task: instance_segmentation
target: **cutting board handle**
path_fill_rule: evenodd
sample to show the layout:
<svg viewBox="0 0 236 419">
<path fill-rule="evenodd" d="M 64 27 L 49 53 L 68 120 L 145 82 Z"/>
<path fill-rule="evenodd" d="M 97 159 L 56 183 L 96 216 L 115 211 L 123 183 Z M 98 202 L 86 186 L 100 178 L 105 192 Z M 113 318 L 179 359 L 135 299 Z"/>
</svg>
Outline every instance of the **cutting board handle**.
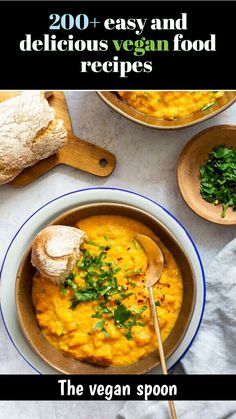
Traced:
<svg viewBox="0 0 236 419">
<path fill-rule="evenodd" d="M 114 168 L 116 163 L 116 159 L 114 155 L 110 152 L 101 147 L 81 139 L 77 137 L 72 133 L 68 133 L 69 140 L 67 146 L 63 150 L 60 157 L 60 163 L 66 164 L 70 166 L 90 173 L 99 176 L 107 176 L 111 174 Z"/>
<path fill-rule="evenodd" d="M 68 143 L 63 149 L 56 154 L 39 162 L 35 165 L 25 169 L 11 182 L 11 185 L 15 187 L 22 187 L 27 185 L 41 176 L 59 164 L 65 164 L 75 168 L 95 175 L 104 177 L 110 175 L 114 169 L 116 163 L 116 159 L 114 155 L 108 151 L 100 147 L 81 139 L 70 132 L 68 132 Z"/>
</svg>

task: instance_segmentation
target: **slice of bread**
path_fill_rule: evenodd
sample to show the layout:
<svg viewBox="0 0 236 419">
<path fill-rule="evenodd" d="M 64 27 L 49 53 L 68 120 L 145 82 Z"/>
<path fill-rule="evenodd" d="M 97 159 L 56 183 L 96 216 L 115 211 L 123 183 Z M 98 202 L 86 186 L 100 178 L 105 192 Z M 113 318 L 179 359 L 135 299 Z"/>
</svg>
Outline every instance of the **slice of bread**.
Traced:
<svg viewBox="0 0 236 419">
<path fill-rule="evenodd" d="M 43 92 L 37 91 L 29 91 L 0 103 L 0 184 L 7 183 L 13 179 L 25 168 L 35 164 L 42 159 L 46 158 L 55 153 L 65 145 L 67 141 L 67 133 L 63 121 L 55 118 L 55 112 L 46 99 Z"/>
<path fill-rule="evenodd" d="M 86 236 L 84 231 L 73 227 L 61 225 L 53 225 L 47 227 L 40 231 L 34 240 L 32 245 L 31 260 L 33 266 L 39 271 L 41 275 L 57 285 L 63 284 L 67 276 L 73 269 L 80 256 L 81 252 L 80 247 Z"/>
</svg>

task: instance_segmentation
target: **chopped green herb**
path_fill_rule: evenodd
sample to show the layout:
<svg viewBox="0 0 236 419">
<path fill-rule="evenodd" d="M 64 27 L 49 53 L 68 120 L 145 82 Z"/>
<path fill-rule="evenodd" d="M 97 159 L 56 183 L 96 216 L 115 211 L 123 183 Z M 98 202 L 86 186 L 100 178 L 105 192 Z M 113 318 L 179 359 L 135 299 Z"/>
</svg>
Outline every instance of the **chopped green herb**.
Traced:
<svg viewBox="0 0 236 419">
<path fill-rule="evenodd" d="M 143 307 L 137 311 L 135 312 L 134 310 L 133 313 L 139 320 L 141 317 L 143 316 L 141 316 L 143 312 L 147 309 L 147 305 L 143 305 Z"/>
<path fill-rule="evenodd" d="M 111 311 L 108 307 L 104 306 L 101 306 L 100 304 L 100 309 L 102 313 L 107 314 L 108 313 L 112 313 L 112 309 Z"/>
<path fill-rule="evenodd" d="M 116 323 L 118 323 L 122 324 L 129 319 L 132 314 L 130 310 L 126 310 L 128 309 L 122 304 L 121 304 L 117 306 L 114 312 L 114 319 Z"/>
<path fill-rule="evenodd" d="M 96 263 L 101 266 L 102 264 L 103 266 L 103 263 L 102 261 L 105 257 L 106 259 L 106 252 L 104 252 L 102 251 L 95 259 Z"/>
<path fill-rule="evenodd" d="M 108 332 L 104 327 L 102 330 L 102 331 L 106 338 L 110 338 L 110 334 Z"/>
<path fill-rule="evenodd" d="M 61 286 L 60 288 L 60 292 L 64 297 L 67 293 L 67 289 L 63 286 Z"/>
<path fill-rule="evenodd" d="M 143 305 L 143 307 L 135 314 L 139 314 L 139 315 L 143 313 L 147 308 L 147 305 Z"/>
<path fill-rule="evenodd" d="M 112 285 L 110 285 L 108 286 L 100 292 L 100 295 L 104 296 L 105 295 L 112 289 Z"/>
<path fill-rule="evenodd" d="M 97 294 L 96 290 L 91 289 L 86 289 L 84 290 L 82 289 L 78 292 L 77 292 L 74 294 L 77 299 L 77 300 L 82 301 L 92 301 L 97 299 Z"/>
<path fill-rule="evenodd" d="M 86 240 L 85 243 L 93 246 L 98 246 L 96 247 L 100 246 L 95 242 L 90 240 Z"/>
<path fill-rule="evenodd" d="M 141 247 L 137 240 L 133 239 L 131 242 L 131 246 L 136 249 L 140 249 Z"/>
<path fill-rule="evenodd" d="M 108 250 L 110 249 L 107 249 L 107 246 L 101 246 L 103 245 L 99 246 L 99 249 L 103 251 Z"/>
<path fill-rule="evenodd" d="M 66 281 L 70 280 L 73 281 L 75 277 L 76 276 L 72 273 L 74 272 L 70 272 L 67 277 L 66 280 Z"/>
<path fill-rule="evenodd" d="M 129 340 L 131 340 L 133 338 L 132 333 L 131 327 L 127 333 L 124 333 L 124 336 Z"/>
<path fill-rule="evenodd" d="M 100 329 L 103 329 L 105 324 L 105 321 L 101 320 L 103 321 L 98 321 L 94 327 L 93 327 L 92 331 L 94 332 Z"/>
<path fill-rule="evenodd" d="M 98 312 L 97 312 L 90 317 L 95 318 L 102 318 L 103 317 L 102 314 L 101 314 Z"/>
<path fill-rule="evenodd" d="M 75 309 L 80 302 L 81 301 L 74 299 L 69 300 L 71 301 L 71 304 L 69 308 L 73 310 Z"/>
<path fill-rule="evenodd" d="M 74 297 L 69 301 L 71 301 L 71 305 L 70 308 L 75 308 L 80 302 L 84 302 L 93 301 L 97 299 L 98 298 L 98 294 L 96 290 L 90 289 L 81 289 L 80 291 L 76 291 L 74 294 Z"/>
<path fill-rule="evenodd" d="M 231 207 L 236 211 L 236 149 L 223 145 L 219 145 L 212 150 L 209 154 L 209 157 L 206 163 L 200 167 L 200 178 L 201 182 L 200 187 L 200 192 L 202 196 L 206 201 L 215 205 L 222 204 L 222 210 L 221 217 L 224 218 L 229 207 Z"/>
<path fill-rule="evenodd" d="M 201 111 L 204 111 L 210 108 L 215 102 L 211 102 L 209 103 L 208 103 L 201 108 Z"/>
<path fill-rule="evenodd" d="M 128 283 L 128 284 L 132 286 L 132 287 L 136 287 L 136 283 L 132 281 L 128 278 L 127 277 Z"/>
<path fill-rule="evenodd" d="M 161 305 L 159 300 L 157 300 L 156 302 L 155 300 L 155 305 L 158 306 L 160 306 Z"/>
<path fill-rule="evenodd" d="M 138 324 L 138 325 L 143 327 L 147 325 L 143 322 L 140 321 L 136 323 Z"/>
<path fill-rule="evenodd" d="M 77 264 L 78 270 L 85 272 L 83 278 L 86 284 L 86 287 L 79 287 L 74 281 L 75 275 L 69 275 L 66 281 L 66 286 L 70 286 L 74 293 L 74 295 L 72 299 L 70 308 L 74 309 L 81 302 L 93 301 L 103 297 L 107 302 L 112 295 L 120 293 L 115 275 L 120 269 L 119 267 L 115 268 L 111 262 L 106 262 L 106 252 L 100 252 L 98 256 L 93 256 L 89 251 L 85 251 L 81 259 Z M 97 312 L 95 314 L 96 318 L 101 318 L 97 317 Z"/>
<path fill-rule="evenodd" d="M 138 269 L 140 270 L 127 271 L 126 274 L 127 276 L 131 276 L 138 275 L 142 273 L 142 269 Z"/>
<path fill-rule="evenodd" d="M 98 305 L 95 309 L 95 314 L 94 314 L 90 317 L 95 318 L 101 318 L 103 317 L 102 314 L 108 314 L 112 313 L 112 310 L 107 307 L 108 306 Z"/>
<path fill-rule="evenodd" d="M 133 292 L 129 292 L 129 293 L 121 295 L 121 301 L 125 300 L 125 299 L 134 294 Z"/>
<path fill-rule="evenodd" d="M 124 328 L 128 329 L 132 327 L 133 326 L 137 325 L 137 322 L 135 318 L 133 316 L 132 319 L 128 321 L 125 323 L 124 322 L 124 326 L 123 324 Z"/>
<path fill-rule="evenodd" d="M 105 336 L 106 338 L 110 338 L 110 335 L 107 330 L 106 330 L 104 326 L 105 326 L 105 322 L 103 319 L 102 321 L 98 321 L 97 323 L 92 330 L 92 332 L 97 332 L 95 331 L 101 330 Z"/>
<path fill-rule="evenodd" d="M 69 286 L 73 292 L 73 296 L 70 300 L 71 303 L 70 308 L 75 309 L 81 302 L 98 301 L 95 311 L 90 317 L 99 319 L 92 331 L 101 330 L 106 338 L 111 338 L 105 327 L 105 321 L 112 318 L 117 328 L 124 328 L 124 336 L 128 339 L 132 339 L 132 327 L 138 324 L 144 326 L 146 325 L 142 321 L 142 314 L 148 306 L 144 306 L 136 312 L 130 310 L 121 302 L 135 293 L 126 291 L 128 290 L 122 285 L 118 285 L 116 275 L 121 269 L 121 268 L 112 262 L 106 260 L 108 247 L 98 245 L 94 242 L 88 240 L 87 243 L 100 248 L 101 252 L 96 256 L 87 250 L 83 251 L 82 256 L 77 265 L 80 272 L 80 277 L 85 281 L 85 286 L 81 286 L 75 282 L 76 275 L 72 273 L 69 274 L 63 288 L 63 293 Z M 127 275 L 137 275 L 143 272 L 140 268 L 133 271 L 128 272 Z M 107 304 L 111 301 L 116 304 L 115 309 L 110 308 Z M 115 301 L 113 296 L 117 294 L 117 298 Z"/>
<path fill-rule="evenodd" d="M 77 290 L 78 287 L 76 283 L 71 280 L 67 280 L 67 284 L 71 286 L 73 290 Z"/>
</svg>

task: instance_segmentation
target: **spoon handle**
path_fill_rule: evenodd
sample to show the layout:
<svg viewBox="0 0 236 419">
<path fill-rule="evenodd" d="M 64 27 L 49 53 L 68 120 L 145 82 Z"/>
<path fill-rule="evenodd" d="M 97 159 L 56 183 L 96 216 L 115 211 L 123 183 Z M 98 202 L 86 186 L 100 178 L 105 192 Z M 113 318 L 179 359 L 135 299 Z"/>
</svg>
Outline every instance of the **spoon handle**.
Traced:
<svg viewBox="0 0 236 419">
<path fill-rule="evenodd" d="M 153 318 L 154 327 L 157 339 L 158 346 L 160 358 L 161 365 L 163 374 L 166 375 L 168 374 L 166 364 L 165 358 L 162 341 L 161 336 L 160 329 L 157 312 L 156 309 L 154 296 L 153 291 L 153 287 L 149 287 L 149 293 L 150 305 Z M 174 403 L 171 399 L 168 402 L 169 405 L 170 415 L 172 419 L 177 419 L 177 417 Z"/>
<path fill-rule="evenodd" d="M 171 418 L 173 419 L 177 419 L 177 416 L 175 408 L 174 401 L 172 400 L 168 400 L 169 407 L 170 413 Z"/>
</svg>

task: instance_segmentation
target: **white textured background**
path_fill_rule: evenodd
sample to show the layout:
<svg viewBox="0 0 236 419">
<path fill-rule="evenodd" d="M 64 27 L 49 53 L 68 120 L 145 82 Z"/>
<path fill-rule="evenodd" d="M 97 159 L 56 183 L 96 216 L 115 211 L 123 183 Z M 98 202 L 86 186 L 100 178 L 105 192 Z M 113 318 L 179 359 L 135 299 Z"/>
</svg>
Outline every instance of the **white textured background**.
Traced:
<svg viewBox="0 0 236 419">
<path fill-rule="evenodd" d="M 205 267 L 209 264 L 219 250 L 236 235 L 236 226 L 216 226 L 201 219 L 190 211 L 183 201 L 178 190 L 176 179 L 176 169 L 178 157 L 185 143 L 197 132 L 209 126 L 229 123 L 236 124 L 236 105 L 210 120 L 196 126 L 177 131 L 160 131 L 142 127 L 127 120 L 108 108 L 94 92 L 67 92 L 66 94 L 75 135 L 107 148 L 117 156 L 117 165 L 112 175 L 107 178 L 100 178 L 63 166 L 58 167 L 31 185 L 23 189 L 15 189 L 10 186 L 0 186 L 0 265 L 9 243 L 15 233 L 28 216 L 38 208 L 52 199 L 64 193 L 82 188 L 96 186 L 105 186 L 125 188 L 144 194 L 162 204 L 178 218 L 188 230 L 198 247 Z M 104 403 L 72 402 L 0 402 L 0 419 L 10 418 L 28 419 L 41 418 L 45 419 L 62 418 L 66 417 L 84 419 L 99 419 L 105 417 L 111 419 L 115 418 L 115 413 L 123 403 L 119 402 Z M 14 348 L 5 331 L 1 320 L 0 322 L 0 374 L 19 373 L 24 374 L 33 373 L 32 369 L 27 365 Z"/>
</svg>

